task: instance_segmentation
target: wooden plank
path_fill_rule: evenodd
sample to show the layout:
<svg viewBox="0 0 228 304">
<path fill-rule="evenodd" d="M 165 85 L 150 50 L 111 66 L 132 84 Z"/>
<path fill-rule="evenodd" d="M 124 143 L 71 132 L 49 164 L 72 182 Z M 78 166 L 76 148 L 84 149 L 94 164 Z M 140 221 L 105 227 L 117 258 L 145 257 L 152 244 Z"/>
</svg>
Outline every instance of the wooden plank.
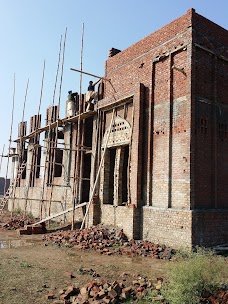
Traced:
<svg viewBox="0 0 228 304">
<path fill-rule="evenodd" d="M 35 226 L 42 223 L 57 217 L 67 213 L 73 211 L 73 207 L 72 207 L 68 209 L 59 213 L 52 215 L 44 219 L 39 221 L 39 222 L 34 223 L 33 226 Z M 88 202 L 84 202 L 84 203 L 79 204 L 75 206 L 75 208 L 79 208 L 84 206 L 88 204 Z"/>
<path fill-rule="evenodd" d="M 65 123 L 77 122 L 79 119 L 82 120 L 92 116 L 95 115 L 96 111 L 89 111 L 87 112 L 83 112 L 82 114 L 67 118 L 62 119 L 62 121 L 65 125 Z"/>
</svg>

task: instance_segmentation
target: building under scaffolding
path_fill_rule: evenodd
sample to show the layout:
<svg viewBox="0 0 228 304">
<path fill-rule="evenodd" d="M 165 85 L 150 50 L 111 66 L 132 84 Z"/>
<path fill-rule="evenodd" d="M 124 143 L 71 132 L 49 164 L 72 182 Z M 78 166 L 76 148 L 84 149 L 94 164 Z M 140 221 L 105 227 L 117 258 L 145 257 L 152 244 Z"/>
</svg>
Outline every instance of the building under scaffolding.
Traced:
<svg viewBox="0 0 228 304">
<path fill-rule="evenodd" d="M 19 124 L 16 155 L 12 158 L 13 165 L 11 181 L 14 182 L 8 205 L 9 209 L 20 208 L 31 212 L 42 219 L 58 215 L 57 220 L 83 221 L 86 226 L 100 223 L 109 224 L 123 228 L 128 237 L 145 239 L 178 247 L 185 246 L 190 247 L 194 245 L 209 246 L 228 242 L 228 190 L 227 186 L 228 174 L 228 137 L 227 133 L 228 117 L 227 103 L 228 99 L 228 32 L 191 9 L 183 16 L 123 51 L 111 49 L 105 68 L 105 79 L 99 84 L 98 99 L 92 111 L 85 112 L 84 95 L 78 96 L 79 105 L 72 117 L 59 118 L 59 106 L 53 106 L 47 109 L 46 125 L 41 127 L 41 114 L 31 117 L 28 132 L 26 121 Z M 42 142 L 40 134 L 45 134 Z"/>
</svg>

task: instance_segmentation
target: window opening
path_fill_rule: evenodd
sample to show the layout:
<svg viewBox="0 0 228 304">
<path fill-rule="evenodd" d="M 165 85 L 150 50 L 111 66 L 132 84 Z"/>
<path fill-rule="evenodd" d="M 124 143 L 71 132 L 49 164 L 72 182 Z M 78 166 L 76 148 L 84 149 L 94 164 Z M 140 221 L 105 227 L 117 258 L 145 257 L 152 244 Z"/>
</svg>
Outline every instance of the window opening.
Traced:
<svg viewBox="0 0 228 304">
<path fill-rule="evenodd" d="M 108 204 L 113 204 L 114 200 L 114 183 L 115 165 L 116 153 L 116 149 L 114 148 L 115 149 L 110 149 L 109 160 L 110 165 L 109 168 L 110 168 L 109 175 L 109 191 Z"/>
<path fill-rule="evenodd" d="M 125 205 L 127 204 L 128 198 L 128 168 L 129 150 L 129 146 L 125 146 L 124 149 L 123 161 L 122 178 L 122 204 Z"/>
<path fill-rule="evenodd" d="M 82 191 L 82 200 L 83 202 L 87 202 L 89 201 L 90 187 L 90 182 L 91 164 L 91 154 L 84 154 L 83 171 Z"/>
<path fill-rule="evenodd" d="M 223 141 L 226 137 L 227 139 L 227 124 L 221 123 L 219 123 L 218 128 L 218 134 L 219 136 Z"/>
<path fill-rule="evenodd" d="M 207 134 L 208 124 L 208 119 L 206 118 L 199 118 L 198 125 L 199 133 L 203 134 Z"/>
</svg>

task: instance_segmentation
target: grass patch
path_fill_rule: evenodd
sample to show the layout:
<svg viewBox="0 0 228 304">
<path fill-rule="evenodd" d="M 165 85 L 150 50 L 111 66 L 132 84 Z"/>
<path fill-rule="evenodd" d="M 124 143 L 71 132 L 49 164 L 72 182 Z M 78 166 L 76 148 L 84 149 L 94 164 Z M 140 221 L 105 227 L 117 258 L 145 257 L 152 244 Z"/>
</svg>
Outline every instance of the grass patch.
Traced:
<svg viewBox="0 0 228 304">
<path fill-rule="evenodd" d="M 178 259 L 178 263 L 171 264 L 168 268 L 168 279 L 167 283 L 163 287 L 162 293 L 167 301 L 171 304 L 195 304 L 200 303 L 200 299 L 204 292 L 212 292 L 222 286 L 224 277 L 227 270 L 227 265 L 223 257 L 217 256 L 211 251 L 206 250 L 199 247 L 195 252 L 181 254 Z"/>
<path fill-rule="evenodd" d="M 23 261 L 21 262 L 20 262 L 19 266 L 22 268 L 30 268 L 33 266 L 27 262 Z"/>
<path fill-rule="evenodd" d="M 19 208 L 17 208 L 13 210 L 12 214 L 13 216 L 17 216 L 17 215 L 21 216 L 25 217 L 24 216 L 30 219 L 34 219 L 34 217 L 32 213 L 30 212 L 25 212 L 21 210 L 23 209 Z"/>
</svg>

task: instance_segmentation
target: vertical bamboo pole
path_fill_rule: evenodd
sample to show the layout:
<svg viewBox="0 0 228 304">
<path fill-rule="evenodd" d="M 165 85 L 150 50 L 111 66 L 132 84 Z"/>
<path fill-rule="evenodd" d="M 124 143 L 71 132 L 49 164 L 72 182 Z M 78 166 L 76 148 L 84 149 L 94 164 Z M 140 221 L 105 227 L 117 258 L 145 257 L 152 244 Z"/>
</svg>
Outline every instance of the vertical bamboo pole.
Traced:
<svg viewBox="0 0 228 304">
<path fill-rule="evenodd" d="M 34 138 L 35 149 L 34 154 L 35 161 L 34 168 L 34 172 L 33 177 L 32 184 L 35 185 L 35 183 L 37 172 L 37 159 L 38 155 L 37 151 L 39 147 L 37 147 L 38 141 L 39 143 L 40 135 L 36 135 Z M 41 124 L 40 117 L 40 110 L 42 102 L 43 88 L 44 83 L 45 67 L 45 61 L 44 59 L 43 71 L 41 87 L 40 98 L 38 110 L 38 115 L 37 113 L 38 122 L 37 120 L 36 125 L 38 125 L 39 128 Z"/>
<path fill-rule="evenodd" d="M 58 108 L 56 129 L 55 130 L 55 137 L 54 144 L 52 144 L 53 153 L 53 157 L 51 160 L 53 169 L 51 173 L 51 192 L 49 200 L 49 206 L 48 215 L 50 216 L 51 211 L 51 207 L 53 192 L 53 182 L 55 175 L 55 168 L 56 158 L 56 154 L 58 139 L 58 133 L 59 121 L 60 103 L 61 97 L 62 83 L 64 66 L 65 54 L 65 50 L 67 33 L 67 29 L 66 27 L 65 33 L 63 49 L 62 61 L 61 72 L 60 84 L 59 91 Z"/>
<path fill-rule="evenodd" d="M 47 139 L 46 148 L 46 153 L 44 167 L 44 172 L 42 189 L 41 193 L 40 212 L 40 219 L 42 219 L 43 213 L 44 192 L 44 190 L 46 182 L 46 174 L 48 174 L 48 165 L 49 167 L 48 159 L 50 152 L 50 133 L 51 135 L 50 121 L 49 126 Z M 54 105 L 56 89 L 57 85 L 60 64 L 62 47 L 62 36 L 61 34 L 60 42 L 59 51 L 57 68 L 55 81 L 53 95 L 52 106 Z M 48 122 L 47 123 L 48 125 Z"/>
<path fill-rule="evenodd" d="M 72 230 L 74 229 L 75 215 L 75 206 L 78 201 L 79 187 L 80 183 L 79 179 L 81 174 L 77 171 L 81 169 L 80 168 L 79 164 L 81 151 L 80 153 L 81 133 L 81 118 L 82 96 L 82 70 L 83 64 L 82 60 L 83 58 L 84 38 L 84 22 L 82 25 L 81 50 L 80 57 L 80 78 L 79 105 L 79 111 L 78 115 L 79 115 L 78 119 L 77 128 L 77 139 L 76 148 L 75 167 L 73 183 L 73 189 L 72 202 L 73 206 L 72 219 Z"/>
<path fill-rule="evenodd" d="M 0 171 L 1 173 L 2 162 L 4 153 L 5 145 L 4 143 L 1 156 L 0 165 Z"/>
<path fill-rule="evenodd" d="M 128 200 L 127 204 L 130 205 L 131 203 L 131 190 L 130 179 L 131 181 L 130 176 L 130 167 L 131 161 L 132 145 L 133 135 L 134 119 L 134 114 L 135 108 L 134 101 L 133 99 L 132 116 L 131 123 L 132 121 L 131 128 L 130 138 L 129 149 L 128 163 L 127 176 L 127 182 L 128 196 Z"/>
<path fill-rule="evenodd" d="M 12 108 L 11 115 L 11 120 L 10 135 L 8 148 L 8 152 L 7 163 L 5 179 L 4 188 L 4 197 L 6 194 L 7 180 L 8 176 L 9 162 L 9 156 L 11 147 L 12 137 L 13 123 L 14 117 L 14 113 L 15 97 L 16 86 L 15 84 L 16 80 L 15 79 L 15 75 L 14 73 L 14 77 L 13 92 Z M 13 210 L 14 208 L 14 204 L 13 202 L 12 209 Z"/>
<path fill-rule="evenodd" d="M 20 168 L 22 164 L 24 156 L 24 145 L 22 149 L 22 145 L 23 143 L 22 138 L 23 134 L 20 134 L 20 143 L 19 145 L 20 149 L 18 157 L 18 160 L 17 173 Z M 21 126 L 24 131 L 24 124 L 23 126 L 24 121 L 25 107 L 27 99 L 27 96 L 29 84 L 29 77 L 27 82 L 25 94 L 23 105 Z M 20 185 L 20 180 L 17 182 L 19 182 L 17 185 L 15 179 L 15 189 L 13 197 L 13 203 L 16 197 L 16 187 Z"/>
<path fill-rule="evenodd" d="M 80 230 L 81 229 L 83 229 L 85 222 L 87 216 L 91 205 L 96 188 L 100 173 L 101 169 L 104 159 L 107 148 L 109 138 L 111 131 L 112 125 L 114 118 L 115 108 L 113 108 L 113 111 L 111 120 L 107 135 L 107 136 L 103 153 L 101 159 L 97 174 L 93 189 L 90 195 L 90 199 L 86 209 L 86 212 L 82 222 Z"/>
<path fill-rule="evenodd" d="M 28 77 L 27 86 L 26 84 L 26 89 L 24 101 L 22 115 L 22 126 L 24 122 L 24 120 L 25 108 L 27 100 L 27 96 L 29 84 L 29 79 Z M 21 163 L 23 162 L 24 154 L 25 150 L 24 152 L 24 148 L 21 152 Z M 20 138 L 20 147 L 22 147 L 22 135 Z"/>
</svg>

